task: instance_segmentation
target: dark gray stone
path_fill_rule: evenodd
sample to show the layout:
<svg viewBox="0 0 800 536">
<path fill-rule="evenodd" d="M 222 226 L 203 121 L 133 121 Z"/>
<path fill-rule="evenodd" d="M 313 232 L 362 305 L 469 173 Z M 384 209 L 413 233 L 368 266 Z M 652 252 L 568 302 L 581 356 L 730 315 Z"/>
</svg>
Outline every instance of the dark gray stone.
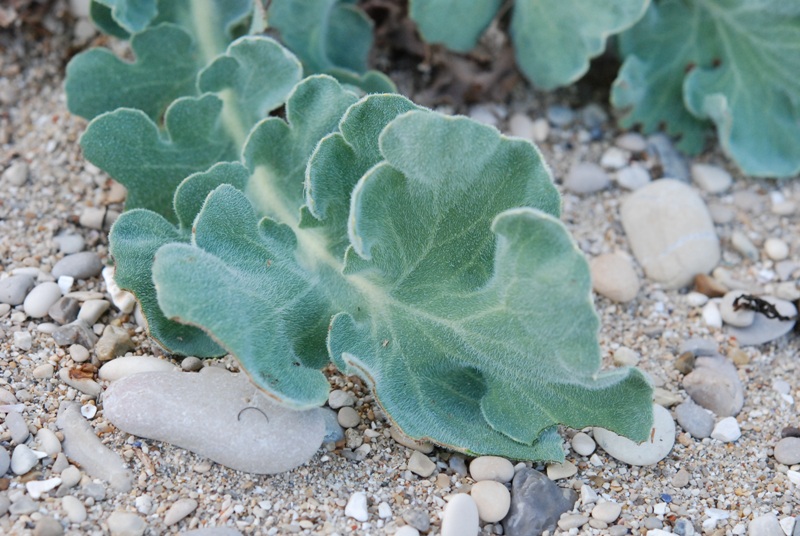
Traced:
<svg viewBox="0 0 800 536">
<path fill-rule="evenodd" d="M 5 303 L 14 306 L 22 304 L 30 290 L 35 286 L 35 280 L 33 276 L 25 274 L 13 275 L 0 281 L 0 303 Z"/>
<path fill-rule="evenodd" d="M 572 509 L 577 499 L 577 495 L 574 490 L 561 488 L 555 484 L 545 475 L 533 469 L 524 468 L 517 472 L 512 482 L 511 501 L 510 512 L 502 522 L 506 536 L 521 536 L 540 535 L 544 530 L 554 531 L 561 514 Z"/>
<path fill-rule="evenodd" d="M 74 298 L 66 297 L 61 297 L 56 303 L 52 305 L 48 311 L 48 314 L 53 320 L 62 325 L 71 323 L 77 319 L 78 312 L 80 308 L 80 302 Z"/>
<path fill-rule="evenodd" d="M 715 424 L 715 419 L 710 413 L 689 399 L 679 405 L 675 409 L 675 413 L 677 421 L 684 430 L 692 436 L 699 439 L 710 437 Z"/>
<path fill-rule="evenodd" d="M 79 344 L 87 348 L 93 348 L 98 339 L 92 330 L 90 326 L 80 320 L 76 321 L 58 328 L 53 332 L 52 336 L 56 344 L 60 346 L 69 346 L 73 344 Z"/>
<path fill-rule="evenodd" d="M 103 267 L 101 260 L 95 252 L 85 251 L 66 256 L 56 263 L 51 272 L 53 277 L 57 279 L 63 275 L 70 276 L 76 279 L 87 279 L 99 275 Z"/>
<path fill-rule="evenodd" d="M 648 150 L 651 154 L 655 154 L 661 162 L 664 178 L 670 178 L 679 180 L 687 183 L 691 183 L 690 170 L 685 158 L 679 153 L 668 136 L 662 133 L 657 133 L 648 137 Z"/>
</svg>

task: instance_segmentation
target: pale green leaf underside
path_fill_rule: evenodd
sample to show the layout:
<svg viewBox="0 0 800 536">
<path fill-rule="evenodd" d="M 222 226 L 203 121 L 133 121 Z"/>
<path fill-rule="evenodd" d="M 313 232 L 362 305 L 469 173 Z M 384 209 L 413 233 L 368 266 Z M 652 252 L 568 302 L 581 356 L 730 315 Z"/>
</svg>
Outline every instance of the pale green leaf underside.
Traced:
<svg viewBox="0 0 800 536">
<path fill-rule="evenodd" d="M 795 142 L 800 136 L 800 38 L 800 8 L 778 0 L 669 0 L 653 5 L 644 19 L 619 38 L 622 52 L 626 59 L 612 90 L 612 104 L 627 110 L 623 125 L 641 123 L 647 132 L 665 125 L 668 132 L 681 136 L 678 147 L 689 152 L 699 152 L 703 147 L 706 120 L 711 120 L 716 126 L 721 145 L 745 172 L 751 175 L 785 177 L 800 172 L 800 146 Z"/>
<path fill-rule="evenodd" d="M 517 62 L 524 74 L 538 87 L 548 90 L 573 83 L 586 73 L 589 67 L 589 60 L 604 52 L 607 38 L 632 26 L 645 12 L 650 0 L 515 0 L 511 25 L 511 31 Z"/>
</svg>

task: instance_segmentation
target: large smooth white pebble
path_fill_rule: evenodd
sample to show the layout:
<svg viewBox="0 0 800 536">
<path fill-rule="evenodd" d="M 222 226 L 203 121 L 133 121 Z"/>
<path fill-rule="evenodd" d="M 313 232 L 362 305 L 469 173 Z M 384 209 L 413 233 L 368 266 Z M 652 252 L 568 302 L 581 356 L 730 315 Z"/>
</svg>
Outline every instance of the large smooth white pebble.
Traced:
<svg viewBox="0 0 800 536">
<path fill-rule="evenodd" d="M 53 282 L 46 282 L 38 285 L 26 296 L 23 305 L 24 312 L 31 318 L 42 318 L 46 316 L 50 307 L 58 301 L 62 295 L 61 289 L 57 283 Z"/>
<path fill-rule="evenodd" d="M 147 372 L 165 372 L 177 370 L 179 368 L 168 361 L 151 356 L 129 356 L 125 357 L 119 357 L 109 361 L 101 367 L 98 373 L 98 378 L 108 381 L 115 381 L 128 376 L 135 374 Z"/>
<path fill-rule="evenodd" d="M 596 443 L 587 433 L 579 432 L 571 439 L 571 444 L 573 451 L 582 456 L 589 456 L 596 450 Z"/>
<path fill-rule="evenodd" d="M 480 519 L 489 523 L 493 523 L 502 520 L 507 514 L 510 508 L 510 493 L 504 484 L 491 480 L 484 480 L 473 485 L 470 493 L 477 506 Z"/>
<path fill-rule="evenodd" d="M 591 514 L 593 518 L 610 524 L 617 520 L 621 513 L 621 504 L 605 501 L 599 503 L 592 509 Z"/>
<path fill-rule="evenodd" d="M 764 248 L 767 255 L 771 260 L 778 261 L 783 260 L 787 258 L 789 254 L 789 247 L 787 243 L 780 239 L 774 238 L 768 238 L 764 244 Z"/>
<path fill-rule="evenodd" d="M 68 495 L 62 498 L 62 507 L 67 514 L 69 520 L 74 523 L 81 523 L 87 519 L 87 513 L 84 504 L 77 498 Z"/>
<path fill-rule="evenodd" d="M 703 306 L 701 314 L 705 324 L 709 327 L 718 329 L 722 327 L 722 318 L 720 310 L 714 301 L 710 301 Z"/>
<path fill-rule="evenodd" d="M 397 530 L 394 534 L 394 536 L 418 536 L 420 535 L 419 531 L 415 528 L 409 525 L 405 525 Z"/>
<path fill-rule="evenodd" d="M 638 466 L 653 465 L 667 456 L 674 445 L 676 428 L 675 423 L 669 411 L 660 405 L 653 404 L 653 426 L 647 440 L 640 444 L 602 428 L 594 428 L 593 433 L 595 441 L 611 456 L 618 460 L 628 464 Z"/>
<path fill-rule="evenodd" d="M 361 522 L 367 522 L 369 515 L 367 505 L 367 498 L 365 492 L 356 492 L 351 495 L 345 507 L 345 515 Z"/>
<path fill-rule="evenodd" d="M 473 498 L 469 495 L 461 493 L 454 496 L 449 502 L 445 508 L 442 523 L 442 536 L 477 536 L 480 530 L 479 523 L 479 514 L 477 505 Z"/>
<path fill-rule="evenodd" d="M 510 461 L 504 458 L 496 456 L 481 456 L 476 458 L 470 463 L 469 470 L 471 476 L 475 481 L 493 480 L 499 482 L 507 482 L 511 481 L 514 475 L 514 466 Z"/>
<path fill-rule="evenodd" d="M 62 451 L 61 443 L 55 433 L 46 428 L 41 428 L 36 435 L 36 440 L 40 449 L 50 457 L 54 458 Z"/>
</svg>

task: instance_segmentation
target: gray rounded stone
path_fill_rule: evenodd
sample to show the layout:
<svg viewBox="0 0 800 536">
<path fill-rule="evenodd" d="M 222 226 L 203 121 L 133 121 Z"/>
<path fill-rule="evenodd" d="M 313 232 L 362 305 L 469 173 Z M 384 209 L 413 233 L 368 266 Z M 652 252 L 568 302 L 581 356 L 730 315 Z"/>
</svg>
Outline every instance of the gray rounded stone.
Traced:
<svg viewBox="0 0 800 536">
<path fill-rule="evenodd" d="M 23 475 L 29 471 L 38 464 L 39 459 L 31 449 L 25 445 L 17 445 L 12 453 L 10 466 L 13 473 L 17 475 Z"/>
<path fill-rule="evenodd" d="M 649 171 L 642 165 L 635 163 L 618 170 L 616 179 L 619 186 L 629 190 L 637 190 L 645 186 L 651 182 L 651 177 Z"/>
<path fill-rule="evenodd" d="M 564 187 L 568 190 L 576 193 L 583 194 L 596 192 L 607 188 L 610 184 L 610 179 L 607 173 L 599 165 L 589 162 L 580 162 L 573 165 L 564 179 Z"/>
<path fill-rule="evenodd" d="M 136 514 L 122 511 L 115 511 L 108 517 L 107 522 L 111 536 L 141 536 L 147 528 L 145 520 Z"/>
<path fill-rule="evenodd" d="M 76 279 L 87 279 L 99 275 L 102 270 L 103 266 L 101 261 L 97 254 L 93 252 L 86 251 L 72 254 L 66 256 L 56 263 L 51 272 L 56 279 L 63 275 L 70 276 Z"/>
<path fill-rule="evenodd" d="M 508 516 L 503 520 L 504 533 L 508 536 L 528 536 L 541 533 L 546 530 L 553 532 L 562 513 L 571 510 L 578 498 L 575 490 L 562 488 L 553 483 L 547 476 L 533 469 L 523 468 L 516 473 L 512 482 L 511 499 L 511 505 Z"/>
<path fill-rule="evenodd" d="M 689 399 L 676 407 L 675 412 L 677 421 L 684 430 L 692 436 L 699 439 L 710 437 L 715 425 L 715 421 L 713 415 Z"/>
<path fill-rule="evenodd" d="M 684 377 L 683 387 L 695 403 L 711 411 L 719 417 L 736 416 L 744 404 L 744 391 L 735 366 L 728 360 L 720 356 L 713 357 L 700 357 L 696 359 L 694 370 Z"/>
<path fill-rule="evenodd" d="M 777 462 L 790 466 L 796 464 L 800 464 L 800 438 L 796 437 L 787 437 L 780 440 L 776 445 L 774 449 L 774 456 Z"/>
<path fill-rule="evenodd" d="M 340 408 L 338 412 L 338 421 L 341 426 L 345 428 L 353 428 L 357 427 L 361 423 L 361 419 L 357 411 L 353 408 L 349 406 L 345 406 Z"/>
<path fill-rule="evenodd" d="M 64 529 L 59 521 L 49 516 L 44 516 L 36 522 L 33 532 L 33 536 L 60 536 L 64 534 Z"/>
<path fill-rule="evenodd" d="M 4 303 L 13 306 L 19 305 L 23 303 L 28 293 L 35 286 L 35 278 L 27 274 L 21 274 L 19 275 L 13 275 L 7 278 L 0 280 L 0 303 Z"/>
<path fill-rule="evenodd" d="M 638 444 L 629 439 L 607 430 L 599 428 L 593 428 L 593 434 L 596 442 L 611 456 L 618 460 L 631 465 L 639 466 L 652 465 L 665 458 L 672 449 L 675 439 L 675 423 L 668 410 L 659 405 L 653 404 L 653 427 L 648 439 L 644 443 Z"/>
<path fill-rule="evenodd" d="M 61 234 L 53 238 L 60 252 L 66 255 L 77 253 L 83 250 L 85 244 L 85 240 L 82 236 L 75 234 Z"/>
<path fill-rule="evenodd" d="M 691 176 L 695 184 L 705 191 L 711 193 L 720 193 L 725 191 L 730 188 L 733 180 L 730 174 L 725 170 L 717 166 L 701 163 L 695 163 L 691 165 Z"/>
<path fill-rule="evenodd" d="M 633 252 L 648 277 L 663 284 L 667 288 L 679 288 L 690 285 L 696 275 L 709 273 L 718 263 L 720 258 L 719 241 L 710 215 L 701 197 L 687 184 L 671 179 L 661 179 L 633 192 L 623 203 L 621 210 L 621 221 Z"/>
<path fill-rule="evenodd" d="M 353 406 L 355 403 L 355 396 L 351 393 L 340 389 L 336 389 L 329 392 L 328 403 L 331 409 L 338 409 L 347 406 Z"/>
</svg>

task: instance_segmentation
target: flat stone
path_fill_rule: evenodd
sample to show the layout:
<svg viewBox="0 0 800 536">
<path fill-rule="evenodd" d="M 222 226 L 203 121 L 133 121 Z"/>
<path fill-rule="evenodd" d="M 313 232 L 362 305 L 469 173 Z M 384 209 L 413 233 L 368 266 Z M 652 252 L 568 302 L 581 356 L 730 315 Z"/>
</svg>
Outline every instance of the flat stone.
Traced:
<svg viewBox="0 0 800 536">
<path fill-rule="evenodd" d="M 51 273 L 56 279 L 64 275 L 70 276 L 76 279 L 88 279 L 96 276 L 100 274 L 103 267 L 101 260 L 96 253 L 89 251 L 85 251 L 68 255 L 63 258 L 54 265 Z"/>
<path fill-rule="evenodd" d="M 424 478 L 431 476 L 436 469 L 436 465 L 423 453 L 415 450 L 412 453 L 407 464 L 409 470 L 414 473 Z"/>
<path fill-rule="evenodd" d="M 476 481 L 492 480 L 503 483 L 510 482 L 513 478 L 515 473 L 513 464 L 508 460 L 504 458 L 496 456 L 481 456 L 474 459 L 470 464 L 469 468 L 470 476 Z"/>
<path fill-rule="evenodd" d="M 58 372 L 58 376 L 60 380 L 69 386 L 74 388 L 85 394 L 95 398 L 102 393 L 102 386 L 91 378 L 85 377 L 82 375 L 73 375 L 72 371 L 76 369 L 62 368 Z"/>
<path fill-rule="evenodd" d="M 367 495 L 363 492 L 355 492 L 349 498 L 345 508 L 345 515 L 361 522 L 366 522 L 369 518 L 367 503 Z"/>
<path fill-rule="evenodd" d="M 741 430 L 735 417 L 727 417 L 719 421 L 715 426 L 711 434 L 711 438 L 726 442 L 736 442 L 741 436 Z"/>
<path fill-rule="evenodd" d="M 528 536 L 536 534 L 540 534 L 546 530 L 553 532 L 562 513 L 570 511 L 577 500 L 577 493 L 573 490 L 559 487 L 543 474 L 533 469 L 523 468 L 516 473 L 512 482 L 511 505 L 508 516 L 502 522 L 505 534 L 509 536 Z"/>
<path fill-rule="evenodd" d="M 30 514 L 38 510 L 38 504 L 27 494 L 13 501 L 8 510 L 11 515 L 21 515 Z"/>
<path fill-rule="evenodd" d="M 714 356 L 718 355 L 719 347 L 717 342 L 712 339 L 697 337 L 692 337 L 682 341 L 679 346 L 679 353 L 682 354 L 689 352 L 695 357 L 706 356 Z"/>
<path fill-rule="evenodd" d="M 69 489 L 78 485 L 82 477 L 80 470 L 76 466 L 70 465 L 62 471 L 60 475 L 62 480 L 62 488 Z"/>
<path fill-rule="evenodd" d="M 631 262 L 626 256 L 616 253 L 603 254 L 593 258 L 590 262 L 590 267 L 593 289 L 598 293 L 614 301 L 623 303 L 635 299 L 640 289 L 640 280 Z"/>
<path fill-rule="evenodd" d="M 59 408 L 56 424 L 62 431 L 64 438 L 62 445 L 63 451 L 70 460 L 79 465 L 88 475 L 110 483 L 112 488 L 121 493 L 127 493 L 132 488 L 132 476 L 120 456 L 103 444 L 95 434 L 94 430 L 85 418 L 81 415 L 79 404 L 70 402 L 62 402 Z"/>
<path fill-rule="evenodd" d="M 100 361 L 107 361 L 123 355 L 127 352 L 136 349 L 127 329 L 108 324 L 103 330 L 103 334 L 97 342 L 95 346 L 95 354 Z"/>
<path fill-rule="evenodd" d="M 38 500 L 46 493 L 54 489 L 60 485 L 62 481 L 60 477 L 55 477 L 45 480 L 31 480 L 26 482 L 25 486 L 28 493 L 33 499 Z"/>
<path fill-rule="evenodd" d="M 589 517 L 583 515 L 577 514 L 565 514 L 559 519 L 558 523 L 558 527 L 564 530 L 576 529 L 581 527 L 589 522 Z"/>
<path fill-rule="evenodd" d="M 178 367 L 166 360 L 157 358 L 153 356 L 128 356 L 126 357 L 119 357 L 104 364 L 98 371 L 98 377 L 103 380 L 110 381 L 115 381 L 128 376 L 139 373 L 164 371 L 162 372 L 177 371 Z"/>
<path fill-rule="evenodd" d="M 61 297 L 61 290 L 56 282 L 45 282 L 38 285 L 31 290 L 26 297 L 23 304 L 23 308 L 26 314 L 32 318 L 42 318 L 46 316 L 50 307 L 54 305 Z"/>
<path fill-rule="evenodd" d="M 569 478 L 573 476 L 577 473 L 577 467 L 569 461 L 565 461 L 561 463 L 552 463 L 547 465 L 546 472 L 548 477 L 552 480 L 557 480 Z"/>
<path fill-rule="evenodd" d="M 649 184 L 652 180 L 649 172 L 643 165 L 636 163 L 634 163 L 617 170 L 616 181 L 619 186 L 628 190 L 637 190 Z"/>
<path fill-rule="evenodd" d="M 675 409 L 675 413 L 677 421 L 682 428 L 693 437 L 700 439 L 710 437 L 715 425 L 715 421 L 713 416 L 708 410 L 704 409 L 690 399 L 678 405 Z"/>
<path fill-rule="evenodd" d="M 492 480 L 484 480 L 475 483 L 472 487 L 470 493 L 478 508 L 479 516 L 482 521 L 489 523 L 494 523 L 503 519 L 507 514 L 510 508 L 510 493 L 503 483 Z"/>
<path fill-rule="evenodd" d="M 596 192 L 607 188 L 610 184 L 610 179 L 607 173 L 599 165 L 589 162 L 579 162 L 572 166 L 564 179 L 563 183 L 565 188 L 570 191 L 581 194 L 586 194 Z"/>
<path fill-rule="evenodd" d="M 776 443 L 774 450 L 774 456 L 777 462 L 790 466 L 796 464 L 800 464 L 800 437 L 785 437 Z"/>
<path fill-rule="evenodd" d="M 35 278 L 27 274 L 12 275 L 4 279 L 0 280 L 0 303 L 4 303 L 13 306 L 19 305 L 23 303 L 28 293 L 35 285 Z"/>
<path fill-rule="evenodd" d="M 596 450 L 596 442 L 587 434 L 579 431 L 571 440 L 571 447 L 574 452 L 582 456 L 590 456 Z"/>
<path fill-rule="evenodd" d="M 774 305 L 780 315 L 793 319 L 786 321 L 775 318 L 771 319 L 762 314 L 756 314 L 753 323 L 749 326 L 744 328 L 734 327 L 729 328 L 730 335 L 736 338 L 740 346 L 750 346 L 759 345 L 777 339 L 790 332 L 794 327 L 796 322 L 797 310 L 795 306 L 792 302 L 781 300 L 771 296 L 760 296 L 760 298 Z"/>
<path fill-rule="evenodd" d="M 73 298 L 65 297 L 60 297 L 48 310 L 48 315 L 56 322 L 61 325 L 69 324 L 77 319 L 78 314 L 80 307 L 80 303 Z"/>
<path fill-rule="evenodd" d="M 442 520 L 441 531 L 441 536 L 477 536 L 480 530 L 479 519 L 479 513 L 477 505 L 474 500 L 470 495 L 463 493 L 458 493 L 452 497 L 445 507 Z M 511 534 L 506 530 L 506 534 Z"/>
<path fill-rule="evenodd" d="M 304 411 L 296 411 L 275 403 L 242 374 L 233 374 L 217 367 L 206 367 L 199 373 L 165 372 L 149 372 L 128 376 L 110 384 L 103 397 L 104 417 L 120 429 L 131 434 L 169 443 L 186 449 L 233 469 L 258 474 L 272 474 L 287 471 L 308 461 L 319 448 L 327 432 L 322 407 Z M 209 436 L 208 430 L 214 430 L 214 437 Z"/>
<path fill-rule="evenodd" d="M 785 536 L 780 524 L 775 514 L 770 513 L 752 519 L 748 526 L 748 536 Z"/>
<path fill-rule="evenodd" d="M 595 505 L 591 512 L 591 517 L 604 522 L 610 524 L 617 520 L 621 513 L 621 505 L 614 502 L 604 501 Z"/>
<path fill-rule="evenodd" d="M 676 149 L 670 137 L 662 133 L 657 133 L 647 137 L 648 147 L 648 151 L 659 158 L 663 172 L 663 177 L 680 181 L 688 184 L 690 181 L 690 176 L 689 167 L 684 156 Z"/>
<path fill-rule="evenodd" d="M 29 471 L 38 464 L 39 458 L 28 446 L 19 444 L 15 447 L 11 457 L 10 467 L 12 472 L 16 475 L 23 475 Z"/>
<path fill-rule="evenodd" d="M 646 441 L 640 444 L 607 430 L 599 428 L 593 428 L 594 440 L 611 456 L 618 460 L 628 464 L 638 466 L 653 465 L 667 456 L 673 447 L 675 439 L 675 423 L 668 410 L 659 405 L 653 404 L 653 427 Z"/>
<path fill-rule="evenodd" d="M 738 414 L 744 404 L 744 391 L 736 369 L 732 362 L 720 356 L 696 358 L 694 370 L 683 378 L 683 387 L 694 402 L 721 417 L 734 416 Z"/>
<path fill-rule="evenodd" d="M 691 176 L 695 184 L 703 190 L 710 193 L 721 193 L 729 189 L 733 181 L 731 175 L 725 169 L 713 165 L 701 163 L 695 163 L 691 165 Z"/>
<path fill-rule="evenodd" d="M 654 182 L 634 192 L 622 203 L 621 220 L 633 253 L 649 278 L 661 283 L 667 288 L 680 288 L 691 284 L 697 274 L 710 272 L 720 260 L 720 248 L 713 222 L 701 197 L 689 186 L 677 180 L 662 179 Z"/>
<path fill-rule="evenodd" d="M 728 325 L 739 327 L 746 327 L 753 324 L 755 317 L 755 311 L 740 306 L 738 310 L 734 308 L 734 301 L 741 296 L 747 294 L 744 290 L 734 290 L 725 294 L 722 299 L 719 306 L 722 319 Z"/>
<path fill-rule="evenodd" d="M 166 526 L 170 526 L 179 522 L 192 513 L 197 508 L 198 503 L 195 499 L 187 498 L 183 498 L 178 500 L 170 506 L 164 517 L 164 523 Z"/>
<path fill-rule="evenodd" d="M 106 519 L 111 536 L 141 536 L 145 531 L 147 527 L 145 520 L 135 513 L 120 511 L 115 511 Z"/>
<path fill-rule="evenodd" d="M 54 237 L 53 239 L 57 246 L 60 252 L 66 255 L 77 253 L 83 250 L 85 244 L 85 240 L 81 235 L 75 234 L 61 234 Z"/>
</svg>

